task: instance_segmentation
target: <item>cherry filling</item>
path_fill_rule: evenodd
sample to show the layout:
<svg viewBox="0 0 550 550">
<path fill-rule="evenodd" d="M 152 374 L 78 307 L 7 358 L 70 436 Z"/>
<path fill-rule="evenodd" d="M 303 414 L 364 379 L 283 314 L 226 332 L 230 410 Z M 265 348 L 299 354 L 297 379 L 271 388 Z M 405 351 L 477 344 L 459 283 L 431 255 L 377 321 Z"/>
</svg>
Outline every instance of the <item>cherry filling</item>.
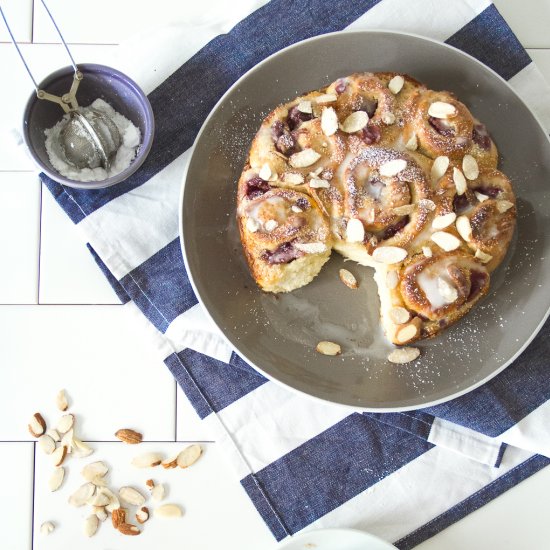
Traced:
<svg viewBox="0 0 550 550">
<path fill-rule="evenodd" d="M 378 105 L 378 100 L 374 99 L 363 98 L 362 103 L 361 110 L 366 111 L 370 119 L 373 117 L 377 109 Z"/>
<path fill-rule="evenodd" d="M 502 190 L 500 188 L 492 186 L 482 186 L 484 187 L 479 187 L 475 190 L 489 197 L 494 199 L 495 198 L 500 194 Z"/>
<path fill-rule="evenodd" d="M 299 126 L 302 122 L 310 120 L 314 117 L 311 113 L 305 113 L 298 110 L 297 106 L 293 106 L 290 110 L 288 114 L 287 121 L 288 127 L 289 125 L 290 130 L 293 130 Z"/>
<path fill-rule="evenodd" d="M 436 132 L 445 137 L 451 137 L 455 135 L 455 132 L 453 128 L 447 124 L 444 120 L 430 116 L 429 115 L 428 120 L 430 125 Z"/>
<path fill-rule="evenodd" d="M 486 150 L 490 149 L 491 145 L 491 139 L 486 127 L 484 124 L 479 123 L 474 125 L 472 137 L 473 141 L 482 148 Z"/>
<path fill-rule="evenodd" d="M 305 253 L 295 248 L 291 242 L 285 242 L 271 252 L 267 250 L 262 253 L 261 258 L 268 263 L 273 265 L 276 264 L 284 264 L 289 263 L 304 255 Z"/>
<path fill-rule="evenodd" d="M 269 184 L 258 176 L 255 176 L 246 182 L 247 186 L 246 193 L 247 198 L 253 199 L 262 195 L 267 192 L 270 188 Z"/>
<path fill-rule="evenodd" d="M 282 121 L 278 120 L 273 123 L 271 128 L 271 132 L 272 138 L 275 143 L 275 148 L 281 153 L 285 155 L 291 154 L 294 150 L 296 144 L 294 139 L 285 126 Z"/>
<path fill-rule="evenodd" d="M 391 238 L 399 232 L 408 224 L 410 220 L 409 216 L 404 216 L 403 218 L 394 224 L 386 228 L 381 238 L 384 240 Z"/>
<path fill-rule="evenodd" d="M 469 199 L 466 193 L 460 195 L 456 194 L 453 199 L 453 209 L 456 214 L 460 215 L 469 209 L 470 205 Z"/>
<path fill-rule="evenodd" d="M 360 138 L 368 145 L 370 145 L 374 143 L 378 143 L 380 141 L 381 135 L 380 129 L 376 126 L 370 124 L 361 130 Z"/>
<path fill-rule="evenodd" d="M 481 289 L 485 287 L 487 280 L 487 274 L 480 271 L 472 270 L 470 274 L 470 292 L 468 296 L 468 300 L 474 298 L 481 290 Z"/>
<path fill-rule="evenodd" d="M 347 86 L 345 81 L 343 79 L 339 79 L 335 87 L 335 91 L 339 94 L 343 93 L 345 91 L 346 87 Z"/>
</svg>

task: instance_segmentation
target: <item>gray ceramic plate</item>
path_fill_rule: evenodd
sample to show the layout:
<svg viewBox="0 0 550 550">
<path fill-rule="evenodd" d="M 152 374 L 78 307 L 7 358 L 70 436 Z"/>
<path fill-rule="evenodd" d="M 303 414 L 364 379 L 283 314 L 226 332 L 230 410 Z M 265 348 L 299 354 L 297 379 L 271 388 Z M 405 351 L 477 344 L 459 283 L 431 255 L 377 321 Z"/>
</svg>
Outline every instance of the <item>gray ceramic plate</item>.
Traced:
<svg viewBox="0 0 550 550">
<path fill-rule="evenodd" d="M 237 352 L 262 373 L 286 386 L 321 399 L 368 410 L 385 411 L 405 410 L 435 404 L 468 392 L 503 370 L 528 345 L 547 317 L 550 305 L 548 282 L 550 278 L 550 144 L 538 121 L 502 78 L 476 60 L 451 47 L 416 36 L 382 31 L 336 33 L 311 39 L 278 52 L 249 71 L 222 98 L 200 130 L 185 178 L 181 209 L 182 248 L 195 291 L 203 306 Z M 466 319 L 433 340 L 421 342 L 422 359 L 403 366 L 392 365 L 386 358 L 391 348 L 380 331 L 378 319 L 379 303 L 371 269 L 358 266 L 351 268 L 360 281 L 360 288 L 353 292 L 339 282 L 337 274 L 344 261 L 336 252 L 312 284 L 286 295 L 272 295 L 260 292 L 250 275 L 241 250 L 235 219 L 235 188 L 251 141 L 264 116 L 277 104 L 355 71 L 388 71 L 406 72 L 433 88 L 453 91 L 488 126 L 501 152 L 501 169 L 513 180 L 518 200 L 518 229 L 506 260 L 493 276 L 491 292 Z M 342 345 L 343 355 L 325 358 L 314 351 L 319 340 L 334 340 Z"/>
</svg>

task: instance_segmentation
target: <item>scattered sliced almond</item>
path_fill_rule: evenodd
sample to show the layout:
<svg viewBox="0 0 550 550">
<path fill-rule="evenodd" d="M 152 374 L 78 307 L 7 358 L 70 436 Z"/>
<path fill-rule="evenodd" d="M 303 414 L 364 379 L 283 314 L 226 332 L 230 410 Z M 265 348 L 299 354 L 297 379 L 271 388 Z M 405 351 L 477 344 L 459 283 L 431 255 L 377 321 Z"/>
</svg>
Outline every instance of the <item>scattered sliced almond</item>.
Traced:
<svg viewBox="0 0 550 550">
<path fill-rule="evenodd" d="M 449 166 L 449 158 L 446 156 L 438 156 L 434 161 L 431 170 L 431 177 L 434 182 L 439 180 L 446 172 Z"/>
<path fill-rule="evenodd" d="M 312 114 L 312 106 L 311 101 L 305 100 L 298 103 L 297 108 L 300 112 L 308 114 Z"/>
<path fill-rule="evenodd" d="M 486 195 L 476 191 L 475 194 L 476 197 L 479 202 L 483 202 L 489 199 L 489 196 Z"/>
<path fill-rule="evenodd" d="M 65 474 L 65 469 L 62 467 L 56 467 L 53 472 L 48 481 L 49 489 L 53 492 L 59 489 L 63 482 Z"/>
<path fill-rule="evenodd" d="M 337 95 L 333 94 L 323 94 L 314 98 L 316 103 L 319 104 L 324 104 L 333 102 L 337 100 Z"/>
<path fill-rule="evenodd" d="M 394 94 L 398 94 L 401 90 L 402 89 L 404 84 L 404 80 L 403 76 L 399 75 L 396 75 L 389 81 L 388 86 L 389 90 Z"/>
<path fill-rule="evenodd" d="M 432 234 L 431 239 L 433 241 L 441 248 L 445 251 L 451 251 L 457 249 L 460 245 L 460 240 L 452 234 L 442 231 L 438 231 Z"/>
<path fill-rule="evenodd" d="M 66 414 L 61 417 L 57 423 L 56 428 L 60 434 L 64 434 L 69 431 L 72 427 L 74 423 L 74 414 Z"/>
<path fill-rule="evenodd" d="M 123 523 L 118 526 L 118 531 L 123 534 L 126 535 L 133 536 L 138 535 L 142 532 L 134 525 L 125 523 Z"/>
<path fill-rule="evenodd" d="M 316 351 L 324 355 L 334 356 L 341 354 L 341 346 L 333 342 L 327 341 L 320 341 L 316 347 Z"/>
<path fill-rule="evenodd" d="M 60 445 L 68 447 L 67 448 L 67 454 L 71 454 L 73 450 L 74 442 L 74 431 L 72 428 L 66 432 L 63 436 L 61 440 Z"/>
<path fill-rule="evenodd" d="M 466 216 L 459 216 L 456 220 L 456 228 L 461 237 L 467 242 L 471 241 L 472 235 L 472 229 L 469 218 Z"/>
<path fill-rule="evenodd" d="M 152 452 L 148 452 L 137 456 L 131 462 L 133 466 L 140 468 L 146 468 L 158 466 L 162 461 L 162 455 L 158 453 Z"/>
<path fill-rule="evenodd" d="M 447 281 L 441 277 L 438 277 L 438 290 L 440 294 L 443 298 L 448 304 L 452 303 L 456 301 L 458 297 L 458 292 L 456 288 Z"/>
<path fill-rule="evenodd" d="M 479 259 L 482 263 L 486 263 L 490 262 L 493 258 L 494 257 L 486 253 L 479 249 L 477 249 L 475 253 L 475 257 Z"/>
<path fill-rule="evenodd" d="M 271 176 L 272 172 L 270 167 L 268 163 L 264 163 L 258 174 L 258 175 L 262 180 L 267 181 L 268 181 Z"/>
<path fill-rule="evenodd" d="M 420 198 L 419 203 L 420 208 L 430 211 L 434 211 L 436 207 L 435 202 L 429 199 L 421 199 Z"/>
<path fill-rule="evenodd" d="M 458 195 L 462 195 L 466 192 L 467 188 L 467 183 L 465 178 L 461 171 L 455 167 L 453 169 L 453 181 L 455 185 L 456 189 Z"/>
<path fill-rule="evenodd" d="M 202 449 L 200 445 L 194 444 L 187 447 L 181 452 L 179 454 L 177 459 L 177 463 L 180 468 L 186 468 L 194 464 L 200 457 L 202 453 Z"/>
<path fill-rule="evenodd" d="M 105 476 L 108 472 L 108 468 L 103 461 L 97 461 L 86 465 L 81 472 L 82 475 L 86 481 L 93 482 L 98 478 Z"/>
<path fill-rule="evenodd" d="M 133 487 L 125 486 L 120 489 L 118 494 L 121 500 L 126 503 L 132 505 L 139 506 L 143 505 L 145 501 L 145 497 L 137 490 Z"/>
<path fill-rule="evenodd" d="M 411 151 L 417 150 L 418 146 L 418 141 L 417 137 L 415 133 L 414 132 L 405 145 L 406 150 L 413 150 Z"/>
<path fill-rule="evenodd" d="M 507 200 L 498 200 L 496 204 L 498 212 L 500 213 L 504 213 L 513 207 L 514 205 L 513 203 Z"/>
<path fill-rule="evenodd" d="M 307 167 L 312 165 L 320 159 L 321 155 L 312 148 L 306 148 L 299 152 L 295 153 L 290 157 L 289 162 L 290 166 L 294 168 L 302 168 Z"/>
<path fill-rule="evenodd" d="M 60 446 L 50 455 L 52 458 L 53 462 L 56 467 L 62 465 L 66 457 L 67 453 L 67 447 L 63 445 L 64 446 Z"/>
<path fill-rule="evenodd" d="M 406 258 L 408 253 L 405 249 L 399 247 L 389 246 L 382 246 L 375 249 L 372 253 L 372 258 L 377 262 L 389 265 L 394 264 L 400 263 Z"/>
<path fill-rule="evenodd" d="M 382 120 L 385 124 L 390 125 L 394 123 L 396 119 L 394 113 L 390 112 L 384 112 L 381 117 Z"/>
<path fill-rule="evenodd" d="M 155 484 L 153 480 L 151 479 L 147 479 L 145 484 L 151 491 L 155 486 Z M 177 454 L 176 457 L 174 459 L 175 464 L 177 467 Z"/>
<path fill-rule="evenodd" d="M 37 438 L 44 434 L 46 430 L 46 424 L 41 414 L 39 413 L 35 413 L 32 418 L 28 426 L 29 431 L 33 436 Z"/>
<path fill-rule="evenodd" d="M 180 507 L 174 504 L 165 504 L 158 507 L 154 510 L 154 516 L 161 518 L 173 518 L 182 517 L 183 513 Z"/>
<path fill-rule="evenodd" d="M 283 174 L 283 181 L 286 183 L 293 185 L 299 185 L 304 183 L 304 176 L 301 174 L 296 173 L 292 172 L 287 172 Z"/>
<path fill-rule="evenodd" d="M 149 518 L 149 511 L 147 507 L 143 507 L 141 508 L 136 513 L 136 519 L 138 523 L 142 524 L 146 522 Z"/>
<path fill-rule="evenodd" d="M 163 484 L 157 484 L 152 488 L 151 492 L 151 496 L 154 501 L 158 502 L 162 500 L 164 498 L 165 494 L 165 489 Z"/>
<path fill-rule="evenodd" d="M 399 276 L 397 271 L 393 270 L 387 272 L 386 277 L 386 284 L 389 289 L 392 290 L 396 288 L 398 284 L 399 280 Z"/>
<path fill-rule="evenodd" d="M 355 277 L 351 272 L 346 269 L 340 269 L 339 272 L 339 277 L 340 279 L 348 288 L 353 289 L 357 289 L 358 285 L 357 281 Z"/>
<path fill-rule="evenodd" d="M 315 254 L 325 252 L 327 248 L 326 245 L 320 242 L 308 243 L 298 243 L 294 243 L 294 247 L 299 250 L 308 254 Z"/>
<path fill-rule="evenodd" d="M 291 208 L 292 212 L 296 213 L 300 213 L 304 211 L 299 207 L 295 205 L 292 205 Z"/>
<path fill-rule="evenodd" d="M 404 347 L 402 348 L 396 349 L 388 355 L 388 360 L 393 363 L 398 364 L 404 364 L 412 361 L 418 358 L 420 354 L 420 350 L 418 348 L 408 347 Z"/>
<path fill-rule="evenodd" d="M 143 437 L 142 434 L 134 430 L 126 428 L 116 430 L 115 437 L 124 442 L 130 444 L 136 444 L 141 443 Z"/>
<path fill-rule="evenodd" d="M 88 456 L 92 454 L 94 450 L 86 444 L 86 443 L 75 437 L 73 437 L 73 454 L 79 458 L 83 458 Z"/>
<path fill-rule="evenodd" d="M 430 247 L 426 246 L 423 246 L 422 249 L 424 256 L 428 258 L 433 256 L 433 253 Z"/>
<path fill-rule="evenodd" d="M 40 533 L 45 536 L 46 536 L 53 532 L 55 528 L 55 525 L 50 521 L 48 521 L 41 524 L 40 529 Z"/>
<path fill-rule="evenodd" d="M 96 514 L 92 514 L 85 520 L 84 525 L 84 534 L 89 537 L 93 536 L 97 531 L 99 524 L 99 520 Z"/>
<path fill-rule="evenodd" d="M 330 183 L 326 180 L 321 178 L 312 178 L 309 182 L 309 186 L 312 188 L 328 188 L 330 187 Z"/>
<path fill-rule="evenodd" d="M 177 467 L 177 455 L 176 455 L 164 460 L 163 460 L 161 464 L 164 469 L 169 469 Z M 151 480 L 147 480 L 151 482 L 153 481 Z"/>
<path fill-rule="evenodd" d="M 115 529 L 118 529 L 118 527 L 126 522 L 126 510 L 123 508 L 119 508 L 114 510 L 113 510 L 111 514 L 111 518 L 112 524 Z"/>
<path fill-rule="evenodd" d="M 428 115 L 437 118 L 444 119 L 455 116 L 458 113 L 455 106 L 446 102 L 436 101 L 431 104 L 428 110 Z"/>
<path fill-rule="evenodd" d="M 396 159 L 385 162 L 379 168 L 379 172 L 381 176 L 391 177 L 396 175 L 402 171 L 407 167 L 407 161 L 403 159 Z"/>
<path fill-rule="evenodd" d="M 94 507 L 104 507 L 109 504 L 111 500 L 109 496 L 97 490 L 96 494 L 89 498 L 86 503 Z"/>
<path fill-rule="evenodd" d="M 56 397 L 56 405 L 59 410 L 63 412 L 67 410 L 68 408 L 68 401 L 64 389 L 61 389 L 58 393 Z"/>
<path fill-rule="evenodd" d="M 54 442 L 58 442 L 62 439 L 56 429 L 50 429 L 46 431 L 46 435 L 47 435 L 52 438 Z"/>
<path fill-rule="evenodd" d="M 267 232 L 272 231 L 277 228 L 279 224 L 278 223 L 276 220 L 272 219 L 265 221 L 264 227 Z"/>
<path fill-rule="evenodd" d="M 402 344 L 408 342 L 417 336 L 418 332 L 418 329 L 416 325 L 411 323 L 411 324 L 406 325 L 399 329 L 396 334 L 396 339 L 399 344 Z"/>
<path fill-rule="evenodd" d="M 96 488 L 94 484 L 88 482 L 82 485 L 70 496 L 68 501 L 71 505 L 76 507 L 80 507 L 87 503 L 88 500 L 95 494 Z"/>
<path fill-rule="evenodd" d="M 323 167 L 321 166 L 310 172 L 309 173 L 310 178 L 314 178 L 318 177 L 321 172 L 323 171 Z"/>
<path fill-rule="evenodd" d="M 391 308 L 389 312 L 389 316 L 392 321 L 396 324 L 400 325 L 405 323 L 409 321 L 411 316 L 408 310 L 400 306 L 396 306 Z"/>
<path fill-rule="evenodd" d="M 363 242 L 365 234 L 363 223 L 359 219 L 353 218 L 348 220 L 346 228 L 346 242 Z"/>
<path fill-rule="evenodd" d="M 54 440 L 47 434 L 43 434 L 38 438 L 38 442 L 40 447 L 45 454 L 52 454 L 56 448 L 56 444 Z"/>
<path fill-rule="evenodd" d="M 247 218 L 246 224 L 246 228 L 250 233 L 254 233 L 258 231 L 258 228 L 259 230 L 261 226 L 260 224 L 256 218 Z"/>
<path fill-rule="evenodd" d="M 474 180 L 478 178 L 479 174 L 479 169 L 478 164 L 475 158 L 471 155 L 468 154 L 463 157 L 462 165 L 462 169 L 464 174 L 466 178 L 470 180 Z"/>
<path fill-rule="evenodd" d="M 368 124 L 369 118 L 368 114 L 364 111 L 355 111 L 350 114 L 344 121 L 341 126 L 342 131 L 349 133 L 353 133 L 357 132 L 361 130 Z"/>
<path fill-rule="evenodd" d="M 333 107 L 327 107 L 323 109 L 321 117 L 321 128 L 323 132 L 326 136 L 332 136 L 337 132 L 338 128 L 338 120 L 337 115 Z"/>
<path fill-rule="evenodd" d="M 455 222 L 456 218 L 456 214 L 453 212 L 441 215 L 435 217 L 432 223 L 432 227 L 435 229 L 443 229 L 451 225 Z"/>
<path fill-rule="evenodd" d="M 108 516 L 107 511 L 106 513 L 105 507 L 101 506 L 93 506 L 92 510 L 94 514 L 98 517 L 98 520 L 102 522 L 106 520 Z"/>
<path fill-rule="evenodd" d="M 399 216 L 403 216 L 411 214 L 414 210 L 415 206 L 412 204 L 407 204 L 409 205 L 404 205 L 392 208 L 392 213 Z"/>
<path fill-rule="evenodd" d="M 105 506 L 105 510 L 112 514 L 116 510 L 120 508 L 120 502 L 118 498 L 111 490 L 106 487 L 103 487 L 98 490 L 107 495 L 110 499 L 110 503 Z"/>
</svg>

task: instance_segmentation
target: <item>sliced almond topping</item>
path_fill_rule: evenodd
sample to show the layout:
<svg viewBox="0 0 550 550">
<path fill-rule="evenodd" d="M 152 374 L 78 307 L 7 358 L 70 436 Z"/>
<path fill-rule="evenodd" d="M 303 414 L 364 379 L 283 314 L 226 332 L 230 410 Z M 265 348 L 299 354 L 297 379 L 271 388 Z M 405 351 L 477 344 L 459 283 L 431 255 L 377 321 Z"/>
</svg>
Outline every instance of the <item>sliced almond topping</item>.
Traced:
<svg viewBox="0 0 550 550">
<path fill-rule="evenodd" d="M 257 232 L 260 227 L 260 224 L 256 218 L 247 218 L 246 224 L 246 228 L 250 233 L 254 233 Z"/>
<path fill-rule="evenodd" d="M 436 101 L 431 104 L 428 110 L 428 115 L 436 118 L 445 119 L 456 115 L 457 111 L 455 106 L 446 102 Z"/>
<path fill-rule="evenodd" d="M 64 434 L 69 431 L 72 427 L 74 423 L 74 414 L 66 414 L 61 417 L 57 423 L 56 428 L 60 434 Z"/>
<path fill-rule="evenodd" d="M 399 247 L 389 246 L 383 246 L 375 249 L 372 254 L 372 258 L 376 261 L 381 263 L 390 265 L 400 263 L 406 258 L 408 253 L 405 249 Z"/>
<path fill-rule="evenodd" d="M 447 281 L 440 276 L 438 279 L 438 289 L 440 294 L 443 298 L 448 304 L 452 303 L 456 301 L 458 297 L 458 292 L 456 288 Z"/>
<path fill-rule="evenodd" d="M 58 442 L 62 439 L 56 429 L 50 429 L 46 431 L 46 434 L 54 440 L 54 442 Z"/>
<path fill-rule="evenodd" d="M 324 104 L 333 102 L 337 100 L 337 96 L 334 94 L 323 94 L 314 98 L 316 103 L 319 104 Z"/>
<path fill-rule="evenodd" d="M 475 194 L 475 195 L 479 202 L 484 202 L 484 201 L 489 199 L 490 198 L 486 195 L 476 191 Z"/>
<path fill-rule="evenodd" d="M 58 448 L 50 455 L 52 458 L 53 462 L 56 467 L 61 465 L 64 461 L 67 454 L 67 446 L 63 445 L 63 446 L 56 447 Z"/>
<path fill-rule="evenodd" d="M 67 454 L 71 454 L 73 450 L 74 442 L 74 430 L 71 428 L 64 434 L 61 440 L 60 445 L 62 446 L 66 446 L 67 448 Z"/>
<path fill-rule="evenodd" d="M 458 232 L 463 239 L 467 242 L 471 241 L 472 235 L 472 229 L 469 218 L 466 216 L 459 216 L 456 220 L 456 227 Z"/>
<path fill-rule="evenodd" d="M 304 176 L 301 174 L 291 172 L 287 172 L 283 174 L 283 181 L 286 183 L 293 185 L 299 185 L 304 183 Z"/>
<path fill-rule="evenodd" d="M 393 270 L 387 272 L 386 277 L 386 284 L 389 289 L 392 290 L 396 288 L 398 284 L 399 280 L 399 276 L 397 271 Z"/>
<path fill-rule="evenodd" d="M 333 342 L 327 341 L 320 341 L 316 347 L 316 351 L 324 355 L 334 356 L 341 354 L 341 346 Z"/>
<path fill-rule="evenodd" d="M 312 188 L 329 188 L 330 184 L 327 180 L 319 178 L 312 178 L 309 182 L 309 186 Z"/>
<path fill-rule="evenodd" d="M 68 408 L 68 401 L 64 389 L 61 389 L 58 393 L 56 397 L 56 404 L 58 409 L 63 412 L 67 410 Z"/>
<path fill-rule="evenodd" d="M 272 172 L 270 167 L 268 163 L 264 163 L 258 174 L 258 175 L 262 180 L 267 181 L 268 181 L 271 176 Z"/>
<path fill-rule="evenodd" d="M 391 362 L 397 364 L 404 364 L 412 361 L 418 358 L 420 354 L 420 350 L 418 348 L 408 347 L 404 347 L 402 348 L 396 349 L 389 354 L 388 359 Z"/>
<path fill-rule="evenodd" d="M 154 516 L 161 518 L 173 518 L 182 517 L 183 513 L 180 507 L 174 504 L 165 504 L 158 507 L 154 510 Z"/>
<path fill-rule="evenodd" d="M 431 239 L 433 241 L 441 248 L 445 251 L 451 251 L 457 249 L 460 245 L 460 240 L 452 234 L 442 231 L 438 231 L 432 234 Z"/>
<path fill-rule="evenodd" d="M 479 175 L 479 169 L 478 164 L 475 158 L 468 154 L 463 157 L 462 168 L 464 174 L 467 179 L 471 180 L 475 180 Z"/>
<path fill-rule="evenodd" d="M 294 168 L 302 168 L 307 167 L 312 165 L 320 159 L 321 155 L 313 149 L 307 148 L 299 152 L 295 153 L 291 156 L 289 160 L 289 164 Z"/>
<path fill-rule="evenodd" d="M 389 316 L 392 321 L 396 324 L 400 325 L 405 323 L 409 321 L 411 316 L 408 310 L 399 306 L 397 306 L 392 308 L 389 312 Z"/>
<path fill-rule="evenodd" d="M 395 115 L 391 112 L 386 112 L 382 114 L 381 118 L 384 123 L 388 125 L 390 125 L 394 123 L 396 119 Z"/>
<path fill-rule="evenodd" d="M 405 145 L 405 148 L 412 151 L 417 150 L 418 146 L 418 141 L 417 137 L 415 133 L 414 132 Z"/>
<path fill-rule="evenodd" d="M 391 177 L 396 175 L 402 171 L 407 167 L 407 161 L 403 159 L 396 159 L 385 162 L 379 168 L 379 172 L 381 176 Z"/>
<path fill-rule="evenodd" d="M 398 94 L 401 90 L 402 89 L 404 84 L 404 80 L 403 76 L 399 75 L 396 75 L 389 81 L 388 86 L 389 90 L 394 94 Z"/>
<path fill-rule="evenodd" d="M 43 434 L 38 438 L 38 442 L 40 447 L 44 453 L 49 455 L 53 453 L 56 447 L 55 441 L 47 434 Z"/>
<path fill-rule="evenodd" d="M 499 213 L 504 213 L 513 207 L 514 205 L 513 203 L 507 200 L 500 200 L 496 202 L 497 208 L 497 209 Z"/>
<path fill-rule="evenodd" d="M 46 424 L 41 414 L 39 413 L 35 413 L 32 418 L 28 426 L 29 431 L 33 436 L 37 438 L 44 434 L 46 430 Z"/>
<path fill-rule="evenodd" d="M 153 500 L 157 502 L 161 501 L 164 497 L 165 493 L 165 489 L 163 484 L 158 484 L 153 487 L 151 491 L 151 496 Z"/>
<path fill-rule="evenodd" d="M 266 221 L 264 225 L 265 230 L 268 231 L 272 231 L 277 228 L 279 224 L 278 223 L 276 220 L 272 219 L 271 219 L 267 221 Z"/>
<path fill-rule="evenodd" d="M 82 485 L 70 496 L 68 501 L 71 506 L 80 507 L 87 503 L 88 500 L 95 494 L 96 488 L 94 484 L 90 483 L 86 483 Z"/>
<path fill-rule="evenodd" d="M 92 482 L 98 478 L 105 476 L 108 472 L 108 468 L 103 461 L 97 461 L 86 465 L 83 469 L 81 473 L 85 480 L 89 482 Z"/>
<path fill-rule="evenodd" d="M 486 253 L 479 249 L 477 249 L 475 253 L 475 257 L 479 259 L 482 263 L 486 263 L 490 262 L 493 258 L 494 257 Z"/>
<path fill-rule="evenodd" d="M 300 213 L 304 211 L 299 207 L 295 205 L 293 205 L 292 204 L 291 209 L 294 213 Z"/>
<path fill-rule="evenodd" d="M 365 234 L 364 227 L 360 219 L 353 218 L 348 220 L 346 228 L 346 242 L 363 242 Z"/>
<path fill-rule="evenodd" d="M 110 498 L 110 503 L 105 506 L 106 511 L 112 514 L 116 510 L 120 508 L 120 502 L 118 498 L 111 490 L 106 487 L 103 487 L 98 490 Z"/>
<path fill-rule="evenodd" d="M 149 518 L 149 511 L 147 507 L 143 507 L 141 508 L 136 513 L 136 519 L 138 523 L 142 524 L 146 522 Z"/>
<path fill-rule="evenodd" d="M 432 257 L 433 254 L 431 248 L 427 246 L 423 246 L 422 249 L 424 256 L 428 258 L 431 257 Z"/>
<path fill-rule="evenodd" d="M 432 227 L 435 229 L 443 229 L 453 224 L 456 219 L 456 214 L 453 212 L 441 215 L 435 217 L 432 223 Z"/>
<path fill-rule="evenodd" d="M 84 525 L 84 534 L 89 537 L 93 536 L 97 531 L 99 524 L 99 520 L 96 514 L 92 514 L 85 520 Z"/>
<path fill-rule="evenodd" d="M 132 429 L 124 428 L 125 429 L 120 429 L 115 432 L 115 437 L 124 442 L 130 444 L 139 444 L 142 440 L 142 434 Z"/>
<path fill-rule="evenodd" d="M 295 248 L 308 254 L 315 254 L 325 252 L 327 248 L 326 245 L 320 242 L 315 242 L 313 243 L 294 243 Z"/>
<path fill-rule="evenodd" d="M 177 463 L 180 468 L 186 468 L 194 464 L 200 457 L 202 453 L 202 448 L 199 444 L 194 444 L 187 447 L 182 451 L 178 454 Z"/>
<path fill-rule="evenodd" d="M 158 466 L 162 461 L 162 455 L 158 453 L 153 452 L 149 452 L 136 456 L 131 462 L 133 466 L 140 468 L 146 468 Z"/>
<path fill-rule="evenodd" d="M 333 107 L 327 107 L 323 109 L 321 117 L 321 128 L 323 132 L 326 136 L 332 136 L 337 132 L 338 128 L 338 120 L 337 115 Z"/>
<path fill-rule="evenodd" d="M 357 289 L 358 285 L 357 281 L 355 277 L 351 272 L 346 269 L 340 269 L 339 271 L 339 275 L 340 279 L 348 288 L 353 289 Z"/>
<path fill-rule="evenodd" d="M 399 344 L 402 344 L 408 342 L 417 336 L 418 332 L 418 329 L 416 325 L 411 323 L 411 324 L 406 325 L 399 329 L 396 334 L 396 339 Z"/>
<path fill-rule="evenodd" d="M 118 526 L 118 531 L 123 534 L 126 535 L 133 536 L 138 535 L 142 532 L 134 525 L 125 523 L 123 523 Z"/>
<path fill-rule="evenodd" d="M 367 113 L 364 111 L 355 111 L 350 114 L 344 121 L 341 126 L 342 131 L 349 133 L 354 133 L 359 131 L 363 129 L 368 123 L 369 118 Z"/>
<path fill-rule="evenodd" d="M 101 506 L 93 506 L 92 509 L 93 513 L 98 517 L 98 520 L 102 522 L 106 520 L 108 516 L 107 511 L 106 513 L 105 507 Z"/>
<path fill-rule="evenodd" d="M 111 514 L 111 518 L 112 524 L 115 529 L 118 529 L 118 527 L 126 522 L 126 509 L 122 508 L 118 508 L 114 510 L 113 510 Z"/>
<path fill-rule="evenodd" d="M 40 529 L 40 533 L 45 536 L 46 536 L 53 532 L 55 528 L 55 525 L 50 521 L 48 521 L 41 524 Z"/>
<path fill-rule="evenodd" d="M 465 193 L 467 189 L 467 183 L 465 178 L 461 171 L 455 167 L 453 169 L 453 181 L 455 185 L 456 189 L 458 195 L 461 195 Z"/>
<path fill-rule="evenodd" d="M 449 158 L 446 156 L 438 156 L 434 161 L 431 170 L 431 177 L 434 182 L 439 180 L 446 172 L 449 166 Z"/>
<path fill-rule="evenodd" d="M 314 178 L 318 177 L 321 172 L 323 171 L 323 167 L 321 166 L 310 172 L 309 173 L 310 178 Z"/>
<path fill-rule="evenodd" d="M 422 208 L 429 211 L 434 211 L 436 207 L 435 203 L 432 200 L 428 199 L 420 199 L 419 204 L 420 208 Z"/>
<path fill-rule="evenodd" d="M 310 114 L 312 113 L 312 106 L 311 101 L 305 100 L 300 102 L 297 106 L 297 110 L 303 113 Z"/>
<path fill-rule="evenodd" d="M 48 481 L 49 489 L 53 492 L 59 489 L 63 482 L 65 473 L 65 469 L 62 467 L 56 467 L 53 472 Z"/>
<path fill-rule="evenodd" d="M 405 205 L 396 207 L 394 207 L 392 211 L 394 215 L 403 216 L 411 214 L 414 210 L 415 206 L 411 204 L 407 204 L 409 205 Z"/>
<path fill-rule="evenodd" d="M 145 497 L 137 490 L 132 487 L 126 486 L 119 489 L 119 496 L 121 500 L 131 505 L 139 506 L 143 505 L 145 501 Z"/>
<path fill-rule="evenodd" d="M 97 491 L 95 495 L 94 495 L 89 499 L 88 499 L 86 503 L 92 506 L 100 507 L 104 507 L 110 503 L 110 497 L 107 495 L 101 492 Z"/>
</svg>

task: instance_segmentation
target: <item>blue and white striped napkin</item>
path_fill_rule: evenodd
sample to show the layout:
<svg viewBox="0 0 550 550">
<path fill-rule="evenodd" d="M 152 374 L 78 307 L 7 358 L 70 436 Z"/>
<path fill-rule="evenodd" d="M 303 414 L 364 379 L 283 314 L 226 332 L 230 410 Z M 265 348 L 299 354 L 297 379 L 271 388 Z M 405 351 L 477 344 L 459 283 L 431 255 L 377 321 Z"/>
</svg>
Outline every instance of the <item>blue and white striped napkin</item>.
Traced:
<svg viewBox="0 0 550 550">
<path fill-rule="evenodd" d="M 171 27 L 147 41 L 142 37 L 131 45 L 132 55 L 118 65 L 148 90 L 158 126 L 152 151 L 143 167 L 123 184 L 95 192 L 66 188 L 42 175 L 43 181 L 79 229 L 91 251 L 122 302 L 145 315 L 154 329 L 163 358 L 203 422 L 214 426 L 245 490 L 277 540 L 308 527 L 350 526 L 366 530 L 408 549 L 448 526 L 550 463 L 550 370 L 546 365 L 550 352 L 550 324 L 546 324 L 531 345 L 516 362 L 484 386 L 456 400 L 424 410 L 391 414 L 350 414 L 349 409 L 313 401 L 267 380 L 237 356 L 202 312 L 187 278 L 178 241 L 178 198 L 183 170 L 199 127 L 219 98 L 236 79 L 264 58 L 287 45 L 312 36 L 339 30 L 381 28 L 408 31 L 444 41 L 473 55 L 505 77 L 550 129 L 550 89 L 493 4 L 484 0 L 286 0 L 235 2 L 227 16 L 218 14 L 213 23 L 191 21 L 187 27 Z"/>
</svg>

